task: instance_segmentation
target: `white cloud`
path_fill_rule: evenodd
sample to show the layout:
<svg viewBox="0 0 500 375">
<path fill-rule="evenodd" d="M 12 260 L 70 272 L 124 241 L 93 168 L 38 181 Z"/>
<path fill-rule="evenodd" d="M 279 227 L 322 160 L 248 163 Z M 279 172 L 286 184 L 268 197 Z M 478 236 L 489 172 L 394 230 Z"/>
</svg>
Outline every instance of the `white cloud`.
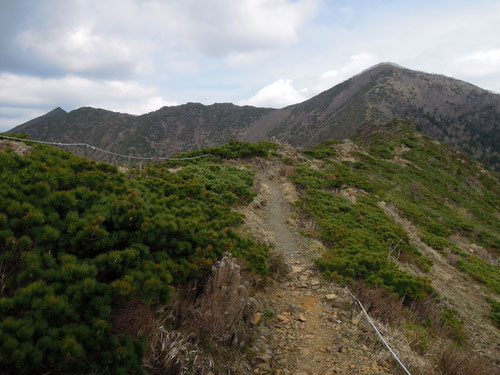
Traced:
<svg viewBox="0 0 500 375">
<path fill-rule="evenodd" d="M 251 65 L 256 63 L 264 58 L 267 54 L 263 51 L 258 51 L 256 52 L 245 52 L 231 53 L 227 56 L 226 61 L 227 65 L 231 67 L 243 67 Z"/>
<path fill-rule="evenodd" d="M 262 88 L 253 96 L 249 99 L 241 103 L 254 106 L 280 108 L 305 100 L 305 98 L 298 90 L 293 87 L 293 80 L 288 80 L 280 79 Z"/>
<path fill-rule="evenodd" d="M 140 0 L 75 0 L 64 2 L 53 0 L 41 4 L 42 11 L 37 15 L 39 20 L 17 35 L 18 45 L 35 59 L 60 72 L 107 77 L 133 77 L 152 73 L 165 67 L 183 65 L 190 53 L 212 56 L 229 56 L 229 62 L 240 60 L 244 55 L 268 49 L 287 47 L 299 41 L 299 31 L 315 14 L 319 0 L 209 0 L 201 2 L 197 0 L 188 0 L 176 2 L 157 0 L 144 1 Z"/>
<path fill-rule="evenodd" d="M 244 104 L 277 108 L 281 108 L 285 106 L 301 102 L 339 83 L 340 83 L 367 68 L 377 63 L 377 58 L 371 54 L 366 52 L 362 52 L 352 56 L 345 62 L 334 69 L 331 69 L 315 76 L 310 76 L 304 81 L 305 87 L 298 89 L 293 85 L 294 80 L 290 79 L 280 79 L 262 88 L 248 100 L 241 102 Z"/>
<path fill-rule="evenodd" d="M 500 62 L 500 48 L 496 49 L 494 49 L 483 51 L 476 52 L 467 57 L 462 60 L 466 61 L 477 61 L 491 63 L 495 63 Z"/>
<path fill-rule="evenodd" d="M 189 19 L 190 27 L 189 36 L 205 53 L 217 55 L 238 52 L 246 52 L 278 47 L 288 46 L 298 41 L 298 33 L 301 27 L 315 14 L 317 7 L 317 0 L 300 0 L 296 1 L 278 0 L 244 0 L 236 1 L 230 0 L 208 1 L 201 2 L 192 0 L 183 3 L 190 4 L 179 9 L 179 13 Z"/>
<path fill-rule="evenodd" d="M 364 51 L 356 54 L 349 57 L 349 59 L 337 68 L 326 71 L 322 74 L 318 83 L 313 87 L 311 91 L 316 94 L 346 80 L 379 62 L 376 56 L 370 53 Z"/>
<path fill-rule="evenodd" d="M 61 28 L 54 28 L 41 33 L 35 29 L 29 29 L 19 35 L 18 39 L 21 45 L 35 54 L 46 63 L 50 64 L 63 71 L 74 73 L 86 73 L 106 75 L 132 75 L 143 74 L 151 71 L 152 63 L 147 56 L 146 49 L 147 43 L 140 43 L 135 40 L 129 40 L 123 39 L 118 36 L 99 34 L 94 28 L 94 23 L 71 27 L 61 26 Z"/>
<path fill-rule="evenodd" d="M 454 69 L 462 72 L 471 76 L 483 76 L 491 74 L 500 73 L 500 48 L 478 51 L 463 57 L 459 58 L 456 60 Z"/>
</svg>

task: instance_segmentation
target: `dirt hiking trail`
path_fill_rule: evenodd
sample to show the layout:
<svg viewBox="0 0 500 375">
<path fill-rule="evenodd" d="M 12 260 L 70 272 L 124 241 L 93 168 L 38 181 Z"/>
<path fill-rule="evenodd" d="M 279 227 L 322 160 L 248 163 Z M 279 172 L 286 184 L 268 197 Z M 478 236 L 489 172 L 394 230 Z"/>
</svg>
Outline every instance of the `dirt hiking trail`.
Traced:
<svg viewBox="0 0 500 375">
<path fill-rule="evenodd" d="M 267 301 L 267 306 L 260 306 L 260 310 L 254 316 L 255 324 L 261 324 L 264 333 L 267 329 L 267 342 L 257 358 L 254 374 L 294 375 L 363 374 L 393 374 L 389 356 L 362 316 L 360 310 L 342 288 L 322 280 L 312 260 L 325 250 L 319 242 L 302 236 L 298 232 L 298 226 L 291 215 L 293 211 L 291 204 L 297 200 L 297 193 L 285 176 L 287 170 L 279 161 L 259 160 L 255 177 L 258 194 L 253 204 L 241 210 L 246 218 L 246 228 L 260 240 L 266 242 L 278 253 L 283 254 L 284 265 L 289 271 L 282 281 L 277 281 L 268 287 L 261 298 Z"/>
</svg>

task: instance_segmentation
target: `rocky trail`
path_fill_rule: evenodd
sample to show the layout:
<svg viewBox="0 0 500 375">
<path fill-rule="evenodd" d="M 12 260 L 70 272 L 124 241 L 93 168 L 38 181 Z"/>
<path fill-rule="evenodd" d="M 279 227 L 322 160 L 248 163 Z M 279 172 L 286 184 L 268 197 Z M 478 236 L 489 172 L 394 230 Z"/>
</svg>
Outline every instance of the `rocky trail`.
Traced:
<svg viewBox="0 0 500 375">
<path fill-rule="evenodd" d="M 241 210 L 245 215 L 247 229 L 260 239 L 270 244 L 278 254 L 282 253 L 285 265 L 289 271 L 282 281 L 276 281 L 265 290 L 259 298 L 266 301 L 266 306 L 258 304 L 253 319 L 266 337 L 260 351 L 254 370 L 254 374 L 298 375 L 359 374 L 391 374 L 393 370 L 389 356 L 362 315 L 358 307 L 344 289 L 332 283 L 328 283 L 321 278 L 312 261 L 324 248 L 317 241 L 301 236 L 293 219 L 291 203 L 297 199 L 296 191 L 283 175 L 281 162 L 265 160 L 257 167 L 256 182 L 258 193 L 253 205 Z"/>
</svg>

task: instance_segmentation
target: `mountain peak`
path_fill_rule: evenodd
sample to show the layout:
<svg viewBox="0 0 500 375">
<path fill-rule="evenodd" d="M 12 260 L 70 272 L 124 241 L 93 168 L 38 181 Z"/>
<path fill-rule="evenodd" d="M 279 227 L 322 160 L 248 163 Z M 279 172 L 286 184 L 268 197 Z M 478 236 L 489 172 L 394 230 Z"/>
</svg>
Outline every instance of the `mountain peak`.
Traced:
<svg viewBox="0 0 500 375">
<path fill-rule="evenodd" d="M 68 113 L 60 107 L 58 107 L 54 108 L 54 109 L 39 117 L 37 118 L 40 119 L 49 119 L 57 117 L 62 115 L 66 115 Z"/>
<path fill-rule="evenodd" d="M 74 141 L 80 139 L 100 147 L 104 146 L 116 152 L 156 155 L 170 154 L 223 143 L 229 139 L 239 139 L 255 141 L 274 138 L 298 147 L 311 147 L 325 140 L 352 138 L 358 133 L 367 134 L 371 130 L 396 118 L 408 119 L 421 132 L 465 151 L 493 167 L 500 170 L 500 96 L 453 78 L 408 69 L 392 62 L 381 62 L 351 78 L 303 102 L 280 109 L 261 108 L 223 103 L 207 105 L 192 102 L 177 106 L 167 107 L 139 116 L 134 116 L 87 107 L 67 113 L 59 107 L 39 118 L 18 126 L 14 131 L 21 131 L 37 139 Z"/>
<path fill-rule="evenodd" d="M 66 111 L 60 107 L 57 107 L 55 108 L 46 114 L 46 115 L 53 114 L 65 114 L 68 112 Z"/>
<path fill-rule="evenodd" d="M 353 77 L 355 77 L 371 71 L 388 69 L 393 70 L 407 70 L 407 68 L 403 67 L 403 66 L 396 63 L 390 62 L 380 62 L 362 71 Z"/>
</svg>

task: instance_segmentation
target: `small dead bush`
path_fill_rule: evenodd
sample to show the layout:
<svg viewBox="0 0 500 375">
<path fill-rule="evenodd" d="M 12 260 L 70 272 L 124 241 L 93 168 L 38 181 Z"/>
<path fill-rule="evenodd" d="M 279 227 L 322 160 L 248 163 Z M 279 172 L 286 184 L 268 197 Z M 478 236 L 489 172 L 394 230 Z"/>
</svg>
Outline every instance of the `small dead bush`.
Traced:
<svg viewBox="0 0 500 375">
<path fill-rule="evenodd" d="M 491 375 L 500 374 L 500 370 L 498 368 L 494 368 L 489 362 L 487 358 L 471 352 L 461 351 L 451 342 L 449 342 L 436 344 L 433 356 L 433 360 L 435 368 L 435 373 L 441 375 Z"/>
<path fill-rule="evenodd" d="M 434 325 L 433 329 L 437 330 L 439 328 L 435 325 L 440 322 L 442 311 L 442 307 L 439 306 L 433 297 L 428 297 L 420 301 L 414 301 L 409 305 L 409 309 L 413 316 L 412 319 L 422 322 L 430 322 Z"/>
<path fill-rule="evenodd" d="M 152 334 L 148 337 L 149 351 L 145 357 L 144 368 L 147 373 L 154 374 L 186 374 L 205 375 L 211 371 L 216 372 L 215 367 L 221 365 L 224 369 L 234 365 L 234 358 L 230 357 L 228 353 L 231 347 L 245 346 L 250 340 L 250 325 L 248 292 L 246 288 L 247 280 L 243 280 L 245 274 L 239 272 L 246 266 L 240 262 L 235 263 L 230 256 L 224 258 L 217 262 L 211 273 L 201 280 L 177 286 L 169 308 L 159 312 L 159 316 L 163 316 L 163 320 L 157 322 Z M 236 366 L 246 366 L 240 363 Z"/>
<path fill-rule="evenodd" d="M 451 253 L 446 256 L 446 258 L 447 262 L 452 266 L 457 266 L 458 262 L 458 256 L 455 254 Z"/>
<path fill-rule="evenodd" d="M 310 234 L 313 238 L 317 238 L 319 237 L 319 233 L 318 226 L 315 220 L 311 216 L 307 215 L 305 216 L 300 217 L 299 221 L 300 225 L 306 233 Z"/>
<path fill-rule="evenodd" d="M 271 276 L 277 280 L 281 280 L 285 278 L 291 269 L 287 263 L 283 253 L 276 250 L 272 250 L 269 255 L 269 269 Z"/>
<path fill-rule="evenodd" d="M 361 302 L 362 302 L 369 315 L 384 323 L 394 325 L 399 323 L 405 317 L 405 309 L 400 301 L 394 296 L 390 294 L 385 290 L 380 287 L 372 287 L 358 281 L 353 287 L 353 291 Z"/>
<path fill-rule="evenodd" d="M 291 165 L 283 165 L 278 171 L 278 176 L 282 178 L 288 178 L 292 176 L 296 173 L 295 167 Z"/>
<path fill-rule="evenodd" d="M 414 301 L 410 306 L 410 310 L 413 314 L 413 320 L 428 325 L 433 333 L 442 338 L 449 339 L 460 345 L 466 344 L 467 340 L 467 336 L 463 328 L 463 321 L 458 317 L 453 309 L 448 308 L 431 297 L 429 297 L 421 301 Z"/>
<path fill-rule="evenodd" d="M 248 342 L 247 324 L 249 320 L 248 285 L 244 272 L 239 273 L 244 267 L 240 261 L 234 262 L 232 257 L 228 258 L 224 257 L 206 278 L 200 283 L 194 283 L 178 286 L 174 296 L 169 321 L 172 326 L 188 328 L 198 337 L 210 338 L 214 342 L 226 345 L 241 346 Z"/>
</svg>

